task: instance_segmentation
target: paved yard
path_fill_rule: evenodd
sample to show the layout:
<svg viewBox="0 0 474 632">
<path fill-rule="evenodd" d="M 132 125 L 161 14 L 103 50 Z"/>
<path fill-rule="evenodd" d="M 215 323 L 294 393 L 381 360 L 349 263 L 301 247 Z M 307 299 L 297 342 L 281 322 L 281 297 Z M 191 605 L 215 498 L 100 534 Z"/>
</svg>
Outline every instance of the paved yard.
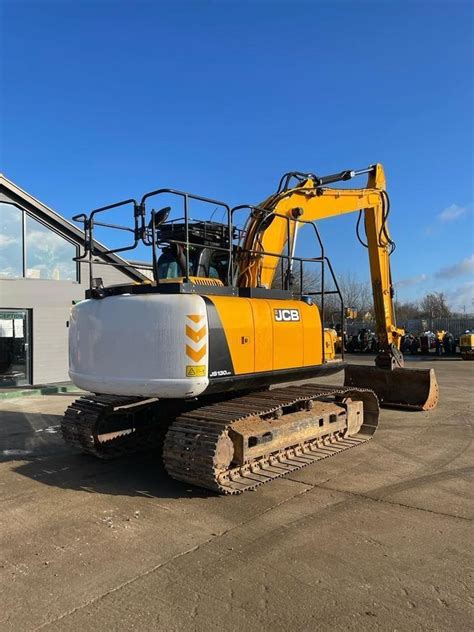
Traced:
<svg viewBox="0 0 474 632">
<path fill-rule="evenodd" d="M 57 431 L 62 413 L 74 396 L 67 394 L 0 401 L 0 630 L 10 630 L 263 630 L 473 630 L 474 460 L 473 437 L 474 363 L 432 359 L 440 382 L 441 404 L 431 414 L 383 410 L 378 433 L 369 444 L 342 454 L 239 497 L 217 497 L 168 479 L 153 454 L 104 464 L 65 448 Z M 409 362 L 412 367 L 427 367 L 427 362 Z"/>
</svg>

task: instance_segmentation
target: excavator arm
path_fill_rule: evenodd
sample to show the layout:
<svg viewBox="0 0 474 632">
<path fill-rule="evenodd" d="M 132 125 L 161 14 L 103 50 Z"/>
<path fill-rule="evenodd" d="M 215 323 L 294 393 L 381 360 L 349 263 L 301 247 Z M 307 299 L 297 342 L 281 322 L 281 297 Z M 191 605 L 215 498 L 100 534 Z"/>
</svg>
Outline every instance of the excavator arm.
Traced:
<svg viewBox="0 0 474 632">
<path fill-rule="evenodd" d="M 413 408 L 433 408 L 437 401 L 437 385 L 433 370 L 403 370 L 403 357 L 400 351 L 400 340 L 404 330 L 397 327 L 393 302 L 393 288 L 390 265 L 390 255 L 394 246 L 389 234 L 387 223 L 389 204 L 384 173 L 382 165 L 377 164 L 359 171 L 346 171 L 321 178 L 311 174 L 292 173 L 278 191 L 253 210 L 245 228 L 245 236 L 238 264 L 239 270 L 237 284 L 242 287 L 271 287 L 278 263 L 283 253 L 288 259 L 288 272 L 291 279 L 291 268 L 298 231 L 303 222 L 310 222 L 355 212 L 362 212 L 364 216 L 377 333 L 379 344 L 379 352 L 376 358 L 376 367 L 370 367 L 351 365 L 346 371 L 346 383 L 352 386 L 366 386 L 374 389 L 385 404 L 402 405 Z M 345 180 L 368 173 L 367 187 L 358 189 L 331 188 L 326 185 Z M 297 179 L 297 185 L 291 188 L 286 186 L 292 177 Z M 410 395 L 410 381 L 412 379 L 414 396 Z M 397 386 L 403 382 L 403 393 Z"/>
</svg>

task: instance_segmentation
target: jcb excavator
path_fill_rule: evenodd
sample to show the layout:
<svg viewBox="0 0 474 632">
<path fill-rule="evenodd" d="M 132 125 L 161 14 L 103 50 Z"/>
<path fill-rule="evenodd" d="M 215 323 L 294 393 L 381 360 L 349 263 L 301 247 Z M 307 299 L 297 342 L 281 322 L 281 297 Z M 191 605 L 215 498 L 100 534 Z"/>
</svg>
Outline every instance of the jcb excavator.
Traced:
<svg viewBox="0 0 474 632">
<path fill-rule="evenodd" d="M 77 259 L 90 265 L 90 286 L 85 299 L 73 307 L 70 322 L 70 377 L 77 386 L 91 392 L 70 405 L 61 424 L 65 442 L 101 459 L 160 444 L 165 468 L 173 478 L 226 494 L 237 494 L 369 440 L 377 428 L 380 404 L 418 410 L 433 409 L 439 396 L 434 370 L 405 369 L 399 348 L 402 330 L 396 327 L 389 259 L 394 246 L 388 231 L 389 202 L 382 165 L 378 164 L 364 169 L 320 177 L 310 173 L 285 173 L 276 192 L 259 205 L 230 207 L 224 203 L 168 188 L 144 194 L 140 202 L 128 200 L 75 217 L 84 223 L 86 249 Z M 334 335 L 325 328 L 325 302 L 333 294 L 342 299 L 317 226 L 318 220 L 358 211 L 357 236 L 364 215 L 379 347 L 374 367 L 349 365 L 334 353 Z M 152 280 L 141 283 L 106 287 L 93 273 L 94 257 L 104 252 L 95 249 L 94 230 L 97 226 L 120 227 L 99 221 L 101 213 L 127 205 L 133 206 L 133 244 L 110 252 L 128 250 L 143 244 L 151 248 Z M 225 223 L 192 220 L 189 209 L 193 202 L 211 204 L 226 215 Z M 169 220 L 170 207 L 147 212 L 149 198 L 172 197 L 183 205 L 183 218 Z M 268 388 L 282 383 L 330 375 L 345 369 L 345 386 L 324 386 L 316 382 Z M 318 256 L 304 258 L 296 255 L 296 241 L 301 230 L 310 228 Z M 320 289 L 304 292 L 304 274 L 308 264 L 320 266 Z M 328 185 L 368 173 L 366 188 L 329 188 Z M 281 270 L 281 288 L 273 288 L 276 270 Z M 236 217 L 244 212 L 247 220 L 240 230 Z M 333 279 L 332 291 L 327 289 L 327 276 Z"/>
</svg>

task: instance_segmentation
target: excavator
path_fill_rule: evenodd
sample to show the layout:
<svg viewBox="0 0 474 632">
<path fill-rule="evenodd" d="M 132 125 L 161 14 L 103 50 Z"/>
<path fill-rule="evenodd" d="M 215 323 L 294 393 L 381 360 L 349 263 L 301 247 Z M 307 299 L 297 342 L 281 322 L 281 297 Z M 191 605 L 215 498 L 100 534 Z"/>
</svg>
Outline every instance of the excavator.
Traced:
<svg viewBox="0 0 474 632">
<path fill-rule="evenodd" d="M 438 402 L 438 387 L 433 369 L 405 369 L 399 345 L 404 331 L 396 326 L 389 258 L 395 246 L 387 228 L 390 206 L 382 164 L 323 176 L 301 172 L 288 172 L 281 179 L 277 190 L 260 204 L 230 207 L 226 203 L 174 189 L 158 189 L 145 194 L 139 202 L 131 198 L 73 218 L 84 223 L 85 249 L 76 259 L 89 265 L 89 286 L 85 299 L 72 307 L 69 327 L 70 377 L 78 387 L 89 392 L 69 405 L 62 421 L 62 436 L 69 445 L 105 460 L 135 451 L 160 447 L 165 469 L 172 478 L 223 494 L 238 494 L 370 440 L 377 428 L 380 406 L 417 410 L 431 410 Z M 374 366 L 347 364 L 343 352 L 336 354 L 334 332 L 324 324 L 330 294 L 340 300 L 343 323 L 344 303 L 318 228 L 319 220 L 358 212 L 357 235 L 368 252 L 379 347 Z M 114 253 L 144 246 L 151 248 L 150 276 L 139 283 L 106 286 L 92 271 L 99 255 L 93 231 L 99 226 L 129 230 L 134 243 L 108 251 Z M 101 213 L 132 206 L 134 226 L 126 228 L 103 222 Z M 190 210 L 194 202 L 210 204 L 222 211 L 223 222 L 192 219 Z M 313 237 L 315 257 L 296 256 L 296 243 L 303 229 Z M 171 206 L 149 211 L 150 199 L 175 199 L 183 209 L 183 217 L 170 219 Z M 318 290 L 305 290 L 304 275 L 309 265 L 320 266 Z M 330 376 L 344 370 L 344 386 L 331 386 L 307 379 Z M 360 189 L 328 186 L 367 174 L 367 185 Z M 279 276 L 282 287 L 275 287 L 275 277 Z M 361 236 L 362 219 L 366 236 Z"/>
</svg>

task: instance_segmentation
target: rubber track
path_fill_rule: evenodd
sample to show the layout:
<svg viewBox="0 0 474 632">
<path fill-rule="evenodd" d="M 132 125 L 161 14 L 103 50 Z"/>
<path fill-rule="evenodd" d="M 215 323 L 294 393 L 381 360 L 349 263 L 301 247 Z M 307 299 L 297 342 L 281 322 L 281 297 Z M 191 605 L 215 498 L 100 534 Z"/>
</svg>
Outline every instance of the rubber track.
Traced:
<svg viewBox="0 0 474 632">
<path fill-rule="evenodd" d="M 61 429 L 64 441 L 71 446 L 96 457 L 103 459 L 112 459 L 153 447 L 160 439 L 160 434 L 157 430 L 158 424 L 151 425 L 142 421 L 137 416 L 135 433 L 101 443 L 97 439 L 97 431 L 100 421 L 110 415 L 118 408 L 134 404 L 143 404 L 137 408 L 137 412 L 149 407 L 151 403 L 145 404 L 143 398 L 122 397 L 111 395 L 94 395 L 90 394 L 75 400 L 67 409 L 61 423 Z M 157 403 L 152 401 L 151 405 Z"/>
<path fill-rule="evenodd" d="M 303 384 L 243 396 L 226 402 L 222 402 L 196 408 L 179 416 L 170 426 L 165 439 L 163 454 L 164 465 L 170 476 L 178 480 L 223 494 L 237 494 L 257 487 L 287 474 L 301 469 L 315 462 L 366 442 L 372 437 L 377 428 L 379 410 L 378 401 L 372 390 L 365 389 L 324 386 L 316 384 Z M 249 464 L 232 468 L 225 472 L 216 471 L 215 463 L 218 441 L 236 421 L 250 417 L 265 418 L 305 401 L 340 397 L 351 396 L 364 401 L 364 421 L 358 433 L 350 437 L 343 437 L 336 433 L 324 440 L 314 440 L 260 458 Z"/>
</svg>

